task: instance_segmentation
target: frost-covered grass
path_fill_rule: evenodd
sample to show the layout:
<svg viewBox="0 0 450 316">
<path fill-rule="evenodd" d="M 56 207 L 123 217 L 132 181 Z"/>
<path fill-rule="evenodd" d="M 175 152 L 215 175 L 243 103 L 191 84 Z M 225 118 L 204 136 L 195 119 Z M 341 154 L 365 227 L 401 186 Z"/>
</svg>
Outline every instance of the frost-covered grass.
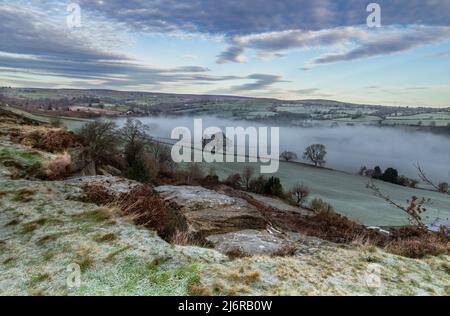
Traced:
<svg viewBox="0 0 450 316">
<path fill-rule="evenodd" d="M 274 175 L 280 178 L 284 189 L 289 189 L 297 183 L 302 183 L 309 187 L 311 192 L 310 198 L 319 197 L 331 204 L 339 212 L 366 225 L 394 226 L 408 224 L 407 218 L 403 212 L 389 205 L 384 201 L 374 196 L 370 190 L 366 188 L 369 178 L 333 170 L 317 168 L 303 164 L 280 162 L 279 171 Z M 405 204 L 407 200 L 414 196 L 429 198 L 432 200 L 425 215 L 427 222 L 437 217 L 450 218 L 450 196 L 427 190 L 408 188 L 380 181 L 376 181 L 377 186 L 394 200 L 399 203 Z M 237 163 L 215 163 L 214 168 L 220 177 L 225 178 L 232 173 L 240 173 L 247 164 Z M 259 164 L 251 164 L 255 170 L 259 171 Z M 210 170 L 208 165 L 206 170 Z"/>
<path fill-rule="evenodd" d="M 293 257 L 281 257 L 273 258 L 261 257 L 245 258 L 222 264 L 212 264 L 201 271 L 201 283 L 195 287 L 198 294 L 226 295 L 250 295 L 254 296 L 265 295 L 445 295 L 450 295 L 449 256 L 429 258 L 422 260 L 414 260 L 387 254 L 375 248 L 369 248 L 364 246 L 336 247 L 323 247 L 302 252 Z"/>
<path fill-rule="evenodd" d="M 33 164 L 42 160 L 43 157 L 38 153 L 36 152 L 25 149 L 19 148 L 8 147 L 0 146 L 0 160 L 14 159 L 23 165 L 28 166 Z"/>
<path fill-rule="evenodd" d="M 137 227 L 129 220 L 116 216 L 111 212 L 109 216 L 93 216 L 97 214 L 106 214 L 105 210 L 100 210 L 96 205 L 65 199 L 70 195 L 76 195 L 79 188 L 60 182 L 40 182 L 0 180 L 2 191 L 0 205 L 0 295 L 188 295 L 192 285 L 198 282 L 199 267 L 205 263 L 223 260 L 223 256 L 214 251 L 200 248 L 173 246 L 165 242 L 154 233 L 143 228 Z M 69 288 L 66 281 L 72 271 L 67 271 L 69 264 L 77 264 L 81 271 L 81 286 L 77 288 Z M 16 199 L 16 192 L 31 187 L 35 190 L 30 199 Z"/>
</svg>

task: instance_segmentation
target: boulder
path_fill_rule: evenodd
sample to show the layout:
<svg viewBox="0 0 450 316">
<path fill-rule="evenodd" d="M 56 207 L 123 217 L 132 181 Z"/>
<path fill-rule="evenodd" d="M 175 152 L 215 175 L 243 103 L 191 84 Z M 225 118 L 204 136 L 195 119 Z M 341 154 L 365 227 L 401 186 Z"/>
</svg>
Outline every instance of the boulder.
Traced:
<svg viewBox="0 0 450 316">
<path fill-rule="evenodd" d="M 76 174 L 82 176 L 96 176 L 96 168 L 95 163 L 90 157 L 86 149 L 80 148 L 70 148 L 69 152 L 72 161 L 71 166 L 70 174 Z"/>
<path fill-rule="evenodd" d="M 266 221 L 257 209 L 242 199 L 230 197 L 226 195 L 197 186 L 161 186 L 154 189 L 160 194 L 170 208 L 176 209 L 181 217 L 183 217 L 189 235 L 203 238 L 213 234 L 221 234 L 249 229 L 261 230 L 266 228 Z"/>
<path fill-rule="evenodd" d="M 285 239 L 267 231 L 249 230 L 244 230 L 228 233 L 209 236 L 205 239 L 214 245 L 215 249 L 225 254 L 240 256 L 269 255 L 276 255 L 285 253 L 287 249 L 291 249 L 292 245 Z"/>
<path fill-rule="evenodd" d="M 118 176 L 119 176 L 122 174 L 120 170 L 110 165 L 105 165 L 99 168 L 99 173 L 103 175 Z"/>
<path fill-rule="evenodd" d="M 75 184 L 80 188 L 87 185 L 92 186 L 100 186 L 106 189 L 110 195 L 118 195 L 122 193 L 127 193 L 140 184 L 138 182 L 123 178 L 119 177 L 109 176 L 87 176 L 83 177 L 72 178 L 64 181 L 67 183 L 71 184 Z"/>
</svg>

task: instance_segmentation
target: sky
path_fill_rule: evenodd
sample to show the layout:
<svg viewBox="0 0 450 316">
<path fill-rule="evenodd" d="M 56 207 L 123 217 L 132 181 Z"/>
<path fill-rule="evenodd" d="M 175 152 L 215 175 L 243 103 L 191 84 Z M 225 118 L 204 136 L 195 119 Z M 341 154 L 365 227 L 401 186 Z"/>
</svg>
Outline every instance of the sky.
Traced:
<svg viewBox="0 0 450 316">
<path fill-rule="evenodd" d="M 155 0 L 76 0 L 70 1 L 0 0 L 0 86 L 54 88 L 71 88 L 104 89 L 199 94 L 218 94 L 276 98 L 289 100 L 306 99 L 330 99 L 349 102 L 386 105 L 446 107 L 450 106 L 450 0 L 380 0 L 376 2 L 380 11 L 380 27 L 370 27 L 367 22 L 370 1 L 358 0 Z"/>
</svg>

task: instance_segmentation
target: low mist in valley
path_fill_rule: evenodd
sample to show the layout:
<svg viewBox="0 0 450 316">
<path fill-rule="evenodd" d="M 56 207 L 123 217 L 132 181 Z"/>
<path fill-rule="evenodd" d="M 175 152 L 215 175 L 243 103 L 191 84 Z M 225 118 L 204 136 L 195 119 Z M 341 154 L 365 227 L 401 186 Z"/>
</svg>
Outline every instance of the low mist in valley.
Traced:
<svg viewBox="0 0 450 316">
<path fill-rule="evenodd" d="M 417 172 L 415 165 L 419 163 L 436 182 L 448 181 L 450 168 L 450 137 L 421 131 L 415 131 L 411 129 L 369 126 L 352 126 L 342 125 L 338 127 L 313 127 L 309 128 L 295 127 L 280 127 L 280 152 L 286 150 L 296 152 L 300 160 L 305 148 L 312 144 L 320 143 L 326 145 L 328 154 L 326 158 L 327 162 L 326 166 L 335 169 L 355 173 L 363 166 L 370 168 L 379 166 L 383 169 L 390 167 L 398 169 L 399 173 L 418 180 Z M 192 131 L 194 117 L 186 116 L 184 117 L 151 117 L 139 118 L 143 123 L 149 125 L 149 134 L 155 137 L 169 138 L 173 128 L 181 126 L 189 127 Z M 265 126 L 254 122 L 239 120 L 224 119 L 211 116 L 203 116 L 203 129 L 212 126 L 216 126 L 224 129 L 228 126 L 232 127 Z M 125 118 L 117 119 L 119 125 L 125 123 Z"/>
</svg>

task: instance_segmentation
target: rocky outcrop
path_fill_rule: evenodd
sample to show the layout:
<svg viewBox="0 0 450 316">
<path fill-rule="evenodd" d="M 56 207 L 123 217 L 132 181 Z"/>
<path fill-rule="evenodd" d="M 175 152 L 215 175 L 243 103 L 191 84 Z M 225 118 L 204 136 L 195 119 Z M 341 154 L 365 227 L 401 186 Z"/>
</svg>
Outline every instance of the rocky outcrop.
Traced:
<svg viewBox="0 0 450 316">
<path fill-rule="evenodd" d="M 123 193 L 128 193 L 132 189 L 140 184 L 138 182 L 119 177 L 109 176 L 88 176 L 82 177 L 73 178 L 65 180 L 66 183 L 73 184 L 77 186 L 75 187 L 81 188 L 84 186 L 100 186 L 106 190 L 108 194 L 113 195 L 117 195 Z"/>
<path fill-rule="evenodd" d="M 282 254 L 293 246 L 285 239 L 266 230 L 262 231 L 256 230 L 243 230 L 229 233 L 208 236 L 206 239 L 214 245 L 215 249 L 225 254 L 240 256 L 269 255 L 273 255 Z"/>
<path fill-rule="evenodd" d="M 166 202 L 169 207 L 178 210 L 179 215 L 183 217 L 185 221 L 189 235 L 199 237 L 205 237 L 215 234 L 223 234 L 247 229 L 262 230 L 266 228 L 266 221 L 257 209 L 242 199 L 230 197 L 226 195 L 197 186 L 160 186 L 155 189 Z"/>
</svg>

